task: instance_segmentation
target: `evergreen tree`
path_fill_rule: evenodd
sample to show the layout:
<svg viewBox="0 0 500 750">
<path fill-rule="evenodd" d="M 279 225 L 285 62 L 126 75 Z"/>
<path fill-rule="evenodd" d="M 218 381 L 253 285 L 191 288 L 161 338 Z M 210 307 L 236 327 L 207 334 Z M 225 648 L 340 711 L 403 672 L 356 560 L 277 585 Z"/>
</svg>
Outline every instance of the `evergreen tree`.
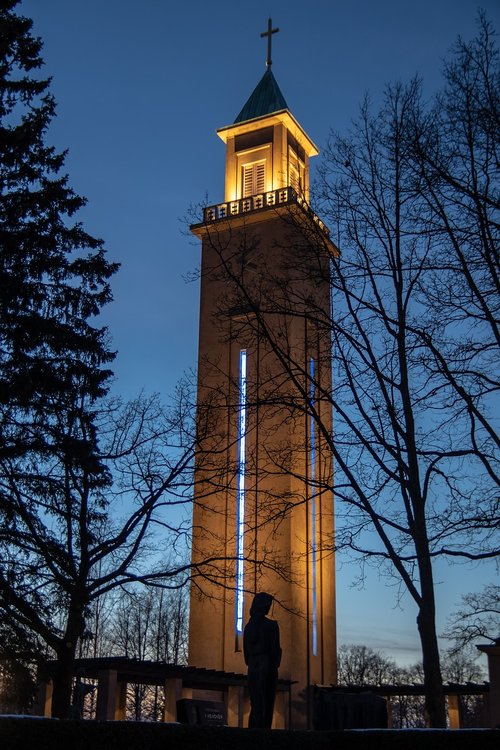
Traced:
<svg viewBox="0 0 500 750">
<path fill-rule="evenodd" d="M 105 259 L 102 243 L 86 233 L 80 224 L 68 221 L 86 202 L 67 185 L 67 176 L 58 176 L 66 156 L 45 145 L 45 134 L 56 109 L 53 97 L 48 93 L 49 81 L 30 76 L 30 72 L 41 66 L 41 41 L 30 35 L 31 21 L 12 14 L 14 0 L 1 0 L 0 5 L 0 219 L 1 246 L 0 285 L 2 292 L 0 303 L 0 361 L 1 449 L 4 456 L 26 456 L 31 450 L 49 456 L 58 446 L 60 435 L 52 428 L 73 401 L 76 393 L 85 397 L 79 412 L 87 412 L 87 436 L 78 449 L 80 461 L 85 452 L 92 454 L 92 413 L 86 403 L 105 395 L 110 372 L 101 367 L 114 357 L 107 347 L 105 329 L 94 327 L 90 320 L 111 297 L 107 281 L 117 268 Z"/>
<path fill-rule="evenodd" d="M 49 80 L 40 76 L 42 42 L 31 34 L 32 21 L 14 13 L 15 0 L 0 0 L 0 530 L 0 613 L 17 630 L 25 628 L 43 640 L 63 665 L 54 695 L 56 715 L 65 715 L 69 702 L 70 662 L 84 625 L 84 582 L 78 562 L 91 521 L 99 521 L 99 507 L 105 507 L 103 495 L 110 475 L 98 452 L 95 412 L 100 399 L 106 394 L 111 373 L 106 367 L 114 356 L 108 347 L 106 329 L 95 326 L 94 319 L 111 297 L 108 281 L 118 266 L 107 261 L 101 241 L 90 236 L 72 217 L 86 202 L 68 186 L 67 177 L 60 174 L 66 155 L 45 144 L 46 132 L 55 112 L 55 102 L 49 91 Z M 94 504 L 87 502 L 93 494 Z"/>
</svg>

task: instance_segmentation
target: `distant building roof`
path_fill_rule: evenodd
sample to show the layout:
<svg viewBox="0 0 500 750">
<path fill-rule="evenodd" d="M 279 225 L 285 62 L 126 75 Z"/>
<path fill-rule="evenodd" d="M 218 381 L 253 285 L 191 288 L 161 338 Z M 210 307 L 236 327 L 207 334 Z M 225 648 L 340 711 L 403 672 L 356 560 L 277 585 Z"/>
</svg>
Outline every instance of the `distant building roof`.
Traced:
<svg viewBox="0 0 500 750">
<path fill-rule="evenodd" d="M 266 71 L 235 120 L 235 124 L 243 122 L 289 108 L 282 94 L 270 67 L 267 67 Z"/>
</svg>

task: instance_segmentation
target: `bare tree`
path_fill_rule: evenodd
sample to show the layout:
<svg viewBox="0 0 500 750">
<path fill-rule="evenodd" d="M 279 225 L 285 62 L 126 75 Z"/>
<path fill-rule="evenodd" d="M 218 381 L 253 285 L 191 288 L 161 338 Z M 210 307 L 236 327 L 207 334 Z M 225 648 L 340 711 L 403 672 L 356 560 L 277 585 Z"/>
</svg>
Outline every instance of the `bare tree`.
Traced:
<svg viewBox="0 0 500 750">
<path fill-rule="evenodd" d="M 151 634 L 154 624 L 155 613 L 152 592 L 147 592 L 143 594 L 131 592 L 124 592 L 118 604 L 113 624 L 112 645 L 118 654 L 144 661 L 148 659 Z M 138 721 L 148 718 L 146 702 L 150 690 L 147 685 L 135 683 L 127 687 L 127 701 L 132 720 Z"/>
<path fill-rule="evenodd" d="M 391 718 L 391 727 L 396 728 L 413 728 L 425 726 L 424 704 L 422 696 L 405 693 L 405 686 L 421 683 L 423 679 L 422 666 L 418 664 L 402 667 L 373 649 L 360 645 L 351 644 L 340 647 L 338 657 L 338 677 L 340 685 L 362 686 L 371 687 L 386 685 L 401 686 L 401 694 L 392 696 L 388 708 Z"/>
<path fill-rule="evenodd" d="M 483 642 L 494 643 L 499 636 L 500 630 L 500 586 L 493 584 L 489 584 L 477 593 L 469 593 L 463 596 L 461 607 L 450 616 L 445 636 L 455 642 L 450 650 L 452 654 L 459 653 L 465 648 Z"/>
<path fill-rule="evenodd" d="M 486 671 L 478 661 L 479 653 L 469 645 L 462 648 L 449 650 L 443 655 L 442 662 L 443 679 L 449 683 L 461 685 L 484 682 L 486 675 Z M 483 726 L 485 712 L 484 695 L 462 694 L 458 698 L 461 727 L 474 727 Z"/>
<path fill-rule="evenodd" d="M 187 592 L 185 588 L 170 590 L 155 587 L 142 592 L 133 589 L 122 591 L 115 602 L 114 615 L 109 622 L 107 632 L 107 649 L 108 653 L 146 661 L 151 660 L 174 664 L 185 664 L 187 660 L 187 633 L 188 629 Z M 164 696 L 162 690 L 155 686 L 136 684 L 128 686 L 127 713 L 135 720 L 158 720 L 162 714 Z"/>
<path fill-rule="evenodd" d="M 373 117 L 366 102 L 352 137 L 332 140 L 323 171 L 323 205 L 340 229 L 344 257 L 333 261 L 334 298 L 339 302 L 332 327 L 340 390 L 345 388 L 343 400 L 336 396 L 337 436 L 345 446 L 337 460 L 345 477 L 347 492 L 339 491 L 348 504 L 349 528 L 336 539 L 362 555 L 387 559 L 417 603 L 427 709 L 431 724 L 444 725 L 444 701 L 440 696 L 439 656 L 435 628 L 435 606 L 432 561 L 436 556 L 480 560 L 498 556 L 498 440 L 494 424 L 493 396 L 498 392 L 498 75 L 498 51 L 493 45 L 491 29 L 481 18 L 478 38 L 469 44 L 459 41 L 454 58 L 445 68 L 446 86 L 429 115 L 422 108 L 419 83 L 388 87 L 384 109 Z M 366 544 L 365 525 L 368 518 L 377 531 L 381 549 Z"/>
<path fill-rule="evenodd" d="M 485 678 L 485 670 L 477 661 L 479 654 L 470 648 L 466 647 L 459 652 L 446 652 L 442 659 L 442 667 L 444 680 L 451 683 L 462 684 L 469 682 L 477 682 Z"/>
<path fill-rule="evenodd" d="M 415 111 L 411 119 L 408 142 L 415 165 L 415 185 L 419 192 L 422 224 L 429 237 L 427 268 L 433 271 L 422 275 L 422 295 L 427 324 L 421 335 L 429 353 L 427 365 L 430 376 L 445 380 L 448 388 L 447 398 L 452 415 L 459 413 L 478 467 L 477 476 L 485 475 L 483 491 L 489 495 L 490 506 L 498 520 L 500 505 L 493 503 L 498 483 L 498 424 L 495 411 L 495 399 L 499 393 L 498 368 L 500 301 L 499 259 L 500 219 L 499 172 L 500 168 L 500 62 L 495 31 L 481 12 L 478 19 L 479 33 L 470 43 L 459 38 L 454 48 L 454 56 L 444 65 L 445 84 L 430 112 Z"/>
<path fill-rule="evenodd" d="M 189 565 L 184 563 L 189 519 L 182 509 L 190 503 L 191 471 L 194 443 L 185 409 L 191 409 L 181 397 L 171 409 L 165 409 L 155 396 L 124 404 L 112 401 L 94 415 L 101 441 L 99 459 L 106 468 L 108 477 L 102 489 L 86 481 L 86 474 L 73 473 L 72 466 L 55 460 L 37 467 L 38 501 L 32 502 L 33 477 L 30 472 L 22 482 L 18 473 L 11 473 L 8 459 L 1 463 L 3 488 L 9 490 L 15 523 L 2 531 L 2 562 L 10 574 L 1 579 L 2 597 L 0 601 L 3 616 L 13 629 L 24 629 L 44 644 L 46 656 L 55 656 L 57 661 L 54 679 L 53 714 L 66 717 L 69 708 L 74 659 L 80 639 L 84 637 L 89 609 L 105 595 L 127 584 L 138 582 L 177 587 L 189 578 Z M 168 539 L 168 553 L 158 554 L 158 549 L 164 549 Z"/>
<path fill-rule="evenodd" d="M 342 685 L 372 685 L 393 684 L 397 682 L 398 676 L 398 668 L 395 662 L 372 649 L 363 645 L 350 644 L 341 646 L 338 651 L 338 682 Z"/>
</svg>

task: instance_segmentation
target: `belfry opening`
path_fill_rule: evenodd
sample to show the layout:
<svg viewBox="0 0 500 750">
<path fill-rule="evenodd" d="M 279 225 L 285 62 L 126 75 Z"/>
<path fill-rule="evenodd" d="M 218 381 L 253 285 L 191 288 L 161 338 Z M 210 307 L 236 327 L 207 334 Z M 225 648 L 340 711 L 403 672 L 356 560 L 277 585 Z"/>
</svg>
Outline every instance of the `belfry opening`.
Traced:
<svg viewBox="0 0 500 750">
<path fill-rule="evenodd" d="M 276 32 L 269 23 L 266 71 L 233 123 L 216 131 L 226 146 L 224 201 L 204 208 L 203 220 L 190 228 L 202 243 L 198 370 L 198 448 L 195 464 L 192 558 L 195 573 L 190 598 L 189 666 L 243 673 L 242 633 L 254 594 L 265 590 L 275 598 L 271 617 L 279 622 L 283 654 L 279 677 L 291 681 L 290 706 L 275 706 L 275 727 L 312 728 L 312 690 L 315 685 L 336 683 L 336 646 L 333 469 L 330 451 L 324 449 L 326 437 L 316 423 L 333 430 L 330 401 L 321 397 L 331 389 L 330 337 L 321 328 L 321 311 L 328 319 L 331 305 L 328 278 L 331 254 L 337 252 L 325 226 L 309 207 L 309 161 L 319 150 L 292 114 L 271 69 L 270 34 Z"/>
</svg>

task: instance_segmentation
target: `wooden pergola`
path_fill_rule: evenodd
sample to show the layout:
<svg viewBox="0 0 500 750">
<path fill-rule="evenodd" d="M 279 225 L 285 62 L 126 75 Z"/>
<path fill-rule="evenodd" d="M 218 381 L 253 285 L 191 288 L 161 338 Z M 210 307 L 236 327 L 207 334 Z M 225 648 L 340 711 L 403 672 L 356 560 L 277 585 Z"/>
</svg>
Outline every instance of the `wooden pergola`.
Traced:
<svg viewBox="0 0 500 750">
<path fill-rule="evenodd" d="M 177 719 L 177 701 L 183 698 L 201 697 L 224 702 L 228 726 L 241 727 L 247 724 L 249 701 L 246 674 L 169 664 L 163 662 L 145 661 L 125 657 L 79 658 L 75 663 L 75 675 L 84 680 L 97 681 L 96 720 L 126 720 L 126 697 L 128 684 L 138 684 L 162 687 L 165 695 L 163 721 L 174 723 Z M 292 682 L 280 678 L 277 687 L 274 719 L 276 728 L 288 728 L 290 724 L 290 691 Z M 52 692 L 52 674 L 56 662 L 48 662 L 43 678 L 39 678 L 39 688 L 36 714 L 44 716 L 51 716 Z"/>
<path fill-rule="evenodd" d="M 358 693 L 369 692 L 382 697 L 386 699 L 389 718 L 391 699 L 400 696 L 425 696 L 425 690 L 423 684 L 412 683 L 396 685 L 392 684 L 372 685 L 358 686 L 360 685 L 320 686 L 325 689 L 337 692 L 360 694 Z M 463 684 L 455 683 L 448 683 L 443 685 L 443 692 L 447 698 L 449 727 L 452 729 L 461 727 L 461 696 L 478 695 L 489 696 L 490 686 L 488 682 L 480 683 L 467 682 Z"/>
</svg>

